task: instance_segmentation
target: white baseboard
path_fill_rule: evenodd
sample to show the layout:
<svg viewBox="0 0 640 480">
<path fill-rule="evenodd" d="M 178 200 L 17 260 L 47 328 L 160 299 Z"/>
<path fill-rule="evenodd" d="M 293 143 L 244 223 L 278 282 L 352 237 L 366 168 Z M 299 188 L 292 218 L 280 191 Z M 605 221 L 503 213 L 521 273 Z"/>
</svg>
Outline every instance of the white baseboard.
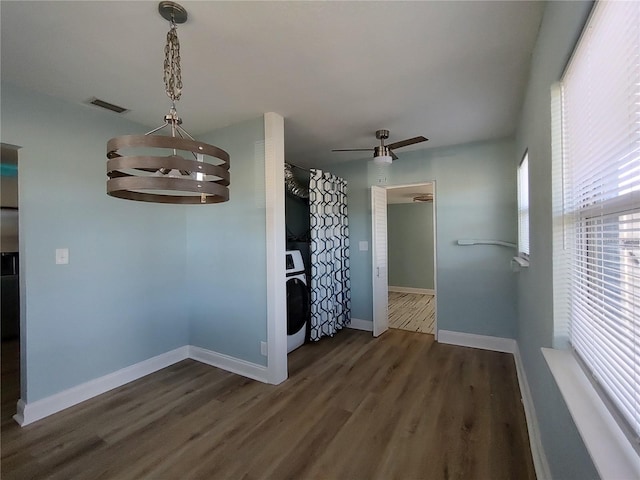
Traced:
<svg viewBox="0 0 640 480">
<path fill-rule="evenodd" d="M 210 350 L 195 346 L 189 346 L 189 358 L 227 371 L 265 383 L 269 383 L 268 380 L 267 367 L 246 361 Z"/>
<path fill-rule="evenodd" d="M 36 401 L 27 403 L 20 399 L 17 405 L 17 414 L 13 417 L 22 427 L 113 389 L 121 386 L 188 358 L 188 346 L 183 346 L 98 378 L 89 381 Z"/>
<path fill-rule="evenodd" d="M 441 343 L 489 350 L 513 354 L 516 370 L 528 431 L 533 460 L 537 478 L 541 480 L 551 479 L 550 469 L 542 443 L 538 422 L 531 393 L 517 342 L 513 339 L 472 334 L 443 330 L 439 330 L 437 340 Z"/>
<path fill-rule="evenodd" d="M 537 479 L 542 480 L 551 480 L 551 474 L 548 462 L 543 446 L 536 413 L 530 389 L 528 383 L 523 363 L 517 343 L 513 354 L 516 367 L 516 371 L 522 399 L 528 430 L 530 445 Z"/>
<path fill-rule="evenodd" d="M 437 339 L 439 343 L 455 345 L 495 351 L 507 353 L 514 353 L 517 347 L 517 342 L 513 339 L 465 333 L 445 330 L 439 330 Z"/>
<path fill-rule="evenodd" d="M 373 322 L 371 321 L 364 320 L 355 318 L 351 318 L 351 322 L 347 326 L 347 328 L 355 329 L 359 330 L 368 331 L 373 331 Z"/>
<path fill-rule="evenodd" d="M 389 286 L 388 291 L 392 292 L 405 293 L 424 294 L 431 295 L 435 295 L 435 290 L 433 289 L 416 288 L 412 287 L 407 287 Z"/>
<path fill-rule="evenodd" d="M 13 418 L 21 426 L 26 426 L 41 419 L 150 374 L 188 358 L 250 378 L 263 382 L 268 383 L 267 367 L 255 364 L 226 355 L 202 348 L 193 346 L 184 346 L 122 369 L 33 402 L 25 403 L 21 398 L 17 403 L 17 412 Z"/>
</svg>

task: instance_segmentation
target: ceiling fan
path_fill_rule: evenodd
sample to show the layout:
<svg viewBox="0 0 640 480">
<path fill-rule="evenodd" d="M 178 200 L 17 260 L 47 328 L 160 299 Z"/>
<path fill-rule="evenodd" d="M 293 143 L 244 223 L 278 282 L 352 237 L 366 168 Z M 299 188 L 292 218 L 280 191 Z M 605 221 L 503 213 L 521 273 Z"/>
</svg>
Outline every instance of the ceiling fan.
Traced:
<svg viewBox="0 0 640 480">
<path fill-rule="evenodd" d="M 389 130 L 380 129 L 375 132 L 376 138 L 380 140 L 380 145 L 373 147 L 373 157 L 375 163 L 386 164 L 390 164 L 394 160 L 398 158 L 392 150 L 427 141 L 429 140 L 423 136 L 419 136 L 385 145 L 384 140 L 389 138 Z M 370 151 L 372 148 L 358 148 L 354 149 L 335 149 L 331 152 L 354 151 Z"/>
<path fill-rule="evenodd" d="M 423 194 L 418 194 L 412 197 L 413 202 L 433 202 L 434 198 L 434 197 L 433 193 L 427 193 Z"/>
</svg>

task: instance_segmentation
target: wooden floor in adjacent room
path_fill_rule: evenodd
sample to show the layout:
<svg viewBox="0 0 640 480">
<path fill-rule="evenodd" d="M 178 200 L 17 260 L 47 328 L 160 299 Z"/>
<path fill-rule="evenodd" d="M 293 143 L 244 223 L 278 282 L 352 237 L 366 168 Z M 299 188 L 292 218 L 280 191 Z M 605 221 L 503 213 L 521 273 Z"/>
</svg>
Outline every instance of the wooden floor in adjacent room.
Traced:
<svg viewBox="0 0 640 480">
<path fill-rule="evenodd" d="M 262 384 L 188 359 L 179 363 L 21 429 L 9 419 L 12 412 L 2 411 L 1 466 L 3 479 L 228 479 L 462 479 L 487 480 L 536 478 L 512 355 L 435 343 L 432 336 L 392 329 L 376 339 L 368 332 L 347 329 L 330 338 L 299 348 L 289 356 L 289 380 L 277 386 Z"/>
<path fill-rule="evenodd" d="M 389 291 L 388 296 L 388 315 L 389 327 L 392 328 L 405 330 L 422 333 L 433 334 L 435 327 L 435 295 L 398 292 Z"/>
</svg>

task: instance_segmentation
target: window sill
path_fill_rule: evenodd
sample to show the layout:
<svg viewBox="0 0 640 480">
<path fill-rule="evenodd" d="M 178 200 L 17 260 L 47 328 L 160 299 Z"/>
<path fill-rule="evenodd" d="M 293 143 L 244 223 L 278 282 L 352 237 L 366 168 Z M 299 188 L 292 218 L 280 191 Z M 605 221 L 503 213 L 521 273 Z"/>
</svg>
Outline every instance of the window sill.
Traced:
<svg viewBox="0 0 640 480">
<path fill-rule="evenodd" d="M 548 348 L 541 348 L 542 352 L 595 466 L 602 479 L 621 479 L 640 478 L 640 458 L 627 438 L 599 396 L 595 389 L 570 351 L 557 350 Z"/>
</svg>

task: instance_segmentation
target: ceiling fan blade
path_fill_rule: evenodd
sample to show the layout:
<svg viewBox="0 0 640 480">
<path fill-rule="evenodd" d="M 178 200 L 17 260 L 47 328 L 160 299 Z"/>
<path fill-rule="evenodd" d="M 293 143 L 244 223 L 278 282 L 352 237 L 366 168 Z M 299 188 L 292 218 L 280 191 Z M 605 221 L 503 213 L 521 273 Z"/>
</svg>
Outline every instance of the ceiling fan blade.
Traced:
<svg viewBox="0 0 640 480">
<path fill-rule="evenodd" d="M 330 150 L 333 152 L 353 151 L 370 151 L 373 149 L 369 148 L 359 148 L 355 149 L 336 149 Z"/>
<path fill-rule="evenodd" d="M 419 143 L 426 141 L 428 141 L 428 139 L 423 136 L 417 136 L 419 137 L 415 137 L 401 141 L 386 145 L 389 148 L 393 150 L 394 149 L 400 148 L 414 144 Z"/>
<path fill-rule="evenodd" d="M 398 158 L 396 154 L 391 150 L 389 150 L 389 152 L 393 160 L 397 160 Z"/>
</svg>

